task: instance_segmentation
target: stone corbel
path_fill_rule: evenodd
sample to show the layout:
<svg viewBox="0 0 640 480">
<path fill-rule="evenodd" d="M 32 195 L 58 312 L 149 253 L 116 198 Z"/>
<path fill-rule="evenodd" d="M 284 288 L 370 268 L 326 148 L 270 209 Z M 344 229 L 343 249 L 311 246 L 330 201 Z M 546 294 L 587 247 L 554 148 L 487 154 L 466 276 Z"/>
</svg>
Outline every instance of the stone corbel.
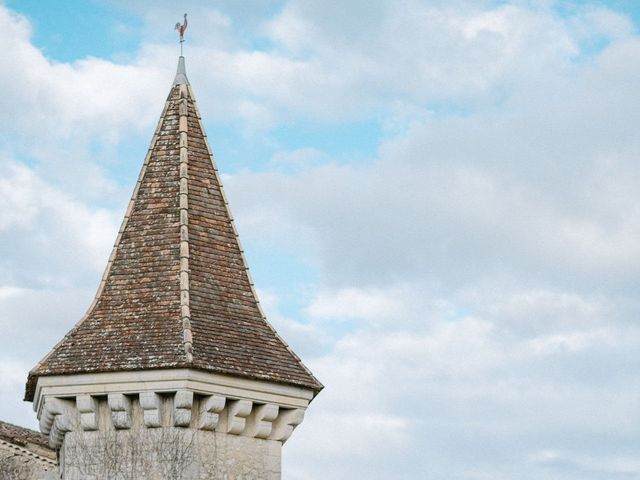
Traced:
<svg viewBox="0 0 640 480">
<path fill-rule="evenodd" d="M 245 429 L 246 421 L 246 417 L 248 417 L 251 412 L 252 406 L 252 402 L 248 400 L 234 400 L 229 403 L 227 414 L 227 428 L 226 426 L 227 433 L 236 434 L 240 434 Z"/>
<path fill-rule="evenodd" d="M 272 422 L 278 417 L 279 407 L 274 404 L 265 404 L 254 407 L 253 411 L 247 420 L 247 423 L 242 435 L 246 436 L 266 439 L 272 431 Z"/>
<path fill-rule="evenodd" d="M 174 399 L 174 411 L 173 413 L 174 425 L 178 427 L 189 427 L 192 416 L 192 410 L 194 395 L 192 391 L 180 390 L 176 392 Z"/>
<path fill-rule="evenodd" d="M 97 402 L 95 398 L 89 395 L 78 395 L 76 398 L 76 404 L 79 412 L 80 424 L 81 429 L 87 431 L 93 431 L 98 430 Z"/>
<path fill-rule="evenodd" d="M 57 398 L 49 398 L 45 401 L 40 419 L 40 429 L 44 434 L 48 434 L 50 447 L 56 449 L 60 448 L 66 433 L 72 431 L 76 425 L 76 413 L 74 401 Z"/>
<path fill-rule="evenodd" d="M 162 427 L 161 411 L 160 413 L 161 400 L 160 396 L 154 392 L 141 392 L 139 396 L 140 404 L 143 410 L 143 421 L 145 426 L 151 428 Z"/>
<path fill-rule="evenodd" d="M 268 439 L 280 441 L 284 444 L 291 435 L 296 427 L 304 420 L 304 409 L 288 409 L 281 411 L 277 418 L 273 423 L 273 427 Z"/>
<path fill-rule="evenodd" d="M 123 394 L 117 393 L 117 394 L 108 394 L 108 404 L 111 410 L 111 415 L 114 427 L 117 429 L 127 429 L 131 428 L 131 399 Z"/>
<path fill-rule="evenodd" d="M 226 402 L 226 398 L 221 396 L 213 395 L 202 398 L 200 404 L 198 424 L 198 428 L 205 430 L 213 430 L 218 426 L 220 414 L 223 410 Z"/>
</svg>

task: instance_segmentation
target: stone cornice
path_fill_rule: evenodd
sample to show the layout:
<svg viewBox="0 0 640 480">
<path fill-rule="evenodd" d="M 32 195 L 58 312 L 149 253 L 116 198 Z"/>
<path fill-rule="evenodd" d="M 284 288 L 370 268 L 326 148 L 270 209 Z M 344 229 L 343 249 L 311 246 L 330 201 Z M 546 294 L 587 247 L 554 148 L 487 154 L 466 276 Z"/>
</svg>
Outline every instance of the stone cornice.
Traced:
<svg viewBox="0 0 640 480">
<path fill-rule="evenodd" d="M 41 431 L 49 436 L 49 445 L 59 449 L 67 432 L 75 431 L 116 430 L 136 428 L 180 427 L 219 431 L 223 433 L 285 442 L 304 417 L 304 412 L 313 395 L 313 390 L 216 374 L 188 369 L 159 370 L 39 377 L 33 406 L 38 413 Z"/>
</svg>

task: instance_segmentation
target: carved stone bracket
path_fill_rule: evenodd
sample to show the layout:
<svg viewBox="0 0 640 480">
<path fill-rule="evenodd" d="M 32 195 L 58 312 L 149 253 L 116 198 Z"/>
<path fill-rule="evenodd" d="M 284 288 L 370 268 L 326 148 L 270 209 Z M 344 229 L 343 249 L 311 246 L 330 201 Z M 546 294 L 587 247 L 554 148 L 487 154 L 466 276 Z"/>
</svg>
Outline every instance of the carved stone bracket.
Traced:
<svg viewBox="0 0 640 480">
<path fill-rule="evenodd" d="M 252 402 L 248 400 L 236 400 L 229 402 L 227 417 L 227 424 L 226 433 L 239 434 L 245 429 L 246 421 L 246 417 L 248 417 L 252 408 Z"/>
<path fill-rule="evenodd" d="M 157 393 L 153 392 L 141 392 L 139 398 L 140 404 L 143 411 L 143 422 L 146 427 L 155 428 L 159 427 L 162 425 L 160 409 L 161 399 Z"/>
<path fill-rule="evenodd" d="M 51 448 L 57 449 L 61 445 L 66 433 L 75 430 L 76 422 L 75 402 L 71 400 L 56 398 L 49 398 L 44 404 L 42 413 L 40 417 L 40 428 L 42 432 L 49 435 L 49 444 Z"/>
<path fill-rule="evenodd" d="M 266 439 L 272 431 L 272 422 L 278 417 L 279 407 L 273 404 L 263 404 L 255 407 L 252 413 L 248 419 L 246 427 L 242 434 L 247 436 Z"/>
<path fill-rule="evenodd" d="M 80 395 L 76 397 L 76 403 L 79 414 L 81 430 L 92 431 L 98 430 L 98 408 L 96 399 L 89 395 Z"/>
<path fill-rule="evenodd" d="M 281 412 L 281 413 L 275 421 L 272 431 L 268 438 L 272 440 L 277 440 L 285 443 L 291 435 L 296 427 L 304 420 L 304 410 L 300 409 L 289 409 Z"/>
<path fill-rule="evenodd" d="M 129 397 L 123 394 L 117 393 L 119 394 L 108 394 L 108 404 L 111 410 L 111 416 L 114 428 L 117 429 L 127 429 L 131 427 L 131 401 Z"/>
<path fill-rule="evenodd" d="M 202 399 L 200 406 L 198 428 L 205 430 L 213 430 L 218 426 L 220 414 L 223 410 L 226 402 L 226 398 L 221 396 L 214 395 L 212 396 L 208 396 Z"/>
<path fill-rule="evenodd" d="M 194 395 L 192 391 L 182 390 L 176 392 L 174 400 L 174 414 L 173 412 L 174 425 L 180 427 L 187 427 L 191 424 L 193 402 L 194 400 Z"/>
</svg>

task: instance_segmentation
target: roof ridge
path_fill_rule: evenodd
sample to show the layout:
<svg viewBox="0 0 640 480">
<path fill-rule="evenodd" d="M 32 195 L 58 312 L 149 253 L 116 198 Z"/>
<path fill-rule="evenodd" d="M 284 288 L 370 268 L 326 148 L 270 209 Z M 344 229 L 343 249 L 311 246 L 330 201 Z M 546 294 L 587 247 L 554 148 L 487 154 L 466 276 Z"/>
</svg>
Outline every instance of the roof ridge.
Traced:
<svg viewBox="0 0 640 480">
<path fill-rule="evenodd" d="M 35 452 L 30 449 L 26 447 L 4 439 L 0 438 L 0 445 L 3 445 L 8 448 L 19 451 L 21 455 L 31 457 L 42 463 L 46 465 L 45 470 L 47 473 L 52 467 L 56 467 L 58 464 L 56 460 L 52 458 L 48 458 Z M 39 448 L 48 448 L 53 454 L 54 450 L 49 447 L 45 447 L 38 445 Z"/>
<path fill-rule="evenodd" d="M 188 156 L 188 102 L 187 98 L 190 94 L 187 83 L 179 83 L 179 124 L 178 128 L 179 136 L 179 176 L 180 180 L 179 193 L 179 214 L 180 236 L 180 246 L 179 250 L 180 264 L 179 274 L 180 278 L 180 319 L 183 330 L 183 342 L 187 362 L 191 363 L 193 359 L 193 341 L 191 325 L 190 302 L 189 255 L 188 202 Z"/>
<path fill-rule="evenodd" d="M 38 439 L 42 439 L 42 445 L 48 445 L 46 437 L 40 432 L 27 427 L 26 427 L 9 422 L 0 420 L 0 438 L 12 438 L 11 434 L 4 434 L 3 430 L 15 430 L 16 432 L 23 433 L 36 437 L 31 439 L 32 443 L 38 443 L 34 440 Z"/>
<path fill-rule="evenodd" d="M 282 343 L 295 360 L 300 364 L 307 374 L 317 382 L 322 390 L 323 386 L 319 381 L 307 367 L 284 339 L 276 330 L 266 316 L 258 297 L 250 270 L 238 232 L 235 223 L 225 191 L 219 175 L 219 171 L 211 148 L 208 139 L 191 85 L 187 84 L 186 86 L 193 104 L 194 112 L 201 130 L 204 142 L 207 149 L 217 183 L 224 202 L 225 207 L 240 253 L 241 258 L 249 283 L 250 289 L 261 317 L 268 327 L 273 333 Z"/>
<path fill-rule="evenodd" d="M 160 135 L 160 131 L 165 119 L 171 100 L 171 92 L 168 96 L 159 119 L 137 180 L 115 240 L 111 253 L 108 260 L 96 293 L 85 313 L 52 349 L 44 356 L 39 361 L 30 371 L 26 390 L 29 391 L 29 381 L 35 381 L 36 377 L 31 376 L 31 372 L 34 372 L 53 355 L 56 351 L 80 326 L 89 316 L 97 305 L 103 291 L 112 266 L 118 250 L 118 248 L 137 199 L 140 187 L 146 173 L 154 147 Z"/>
</svg>

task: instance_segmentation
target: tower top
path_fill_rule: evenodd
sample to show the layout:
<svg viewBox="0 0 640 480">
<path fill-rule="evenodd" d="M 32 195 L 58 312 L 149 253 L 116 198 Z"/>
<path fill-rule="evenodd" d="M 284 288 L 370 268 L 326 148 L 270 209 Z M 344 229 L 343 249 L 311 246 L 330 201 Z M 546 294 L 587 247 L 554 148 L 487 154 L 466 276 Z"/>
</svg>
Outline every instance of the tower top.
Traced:
<svg viewBox="0 0 640 480">
<path fill-rule="evenodd" d="M 29 373 L 26 390 L 26 400 L 33 400 L 39 379 L 45 377 L 117 372 L 156 371 L 162 369 L 189 369 L 254 380 L 277 383 L 319 392 L 323 387 L 266 320 L 258 301 L 234 224 L 191 88 L 186 76 L 184 57 L 180 56 L 176 76 L 158 124 L 95 299 L 82 319 Z M 181 39 L 187 24 L 183 23 L 180 27 Z"/>
<path fill-rule="evenodd" d="M 189 83 L 188 79 L 186 75 L 185 59 L 182 55 L 179 58 L 177 70 L 176 75 L 174 81 L 174 85 L 188 85 Z"/>
</svg>

